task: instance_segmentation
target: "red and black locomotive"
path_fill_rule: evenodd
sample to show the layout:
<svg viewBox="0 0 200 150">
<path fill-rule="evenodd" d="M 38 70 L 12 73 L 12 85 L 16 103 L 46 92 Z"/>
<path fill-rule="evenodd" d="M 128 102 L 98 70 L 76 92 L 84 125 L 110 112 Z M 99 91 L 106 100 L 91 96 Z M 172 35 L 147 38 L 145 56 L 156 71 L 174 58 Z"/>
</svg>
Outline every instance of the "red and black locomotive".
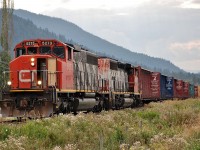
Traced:
<svg viewBox="0 0 200 150">
<path fill-rule="evenodd" d="M 159 73 L 146 70 L 139 67 L 134 67 L 130 64 L 120 62 L 111 58 L 98 56 L 80 47 L 62 42 L 52 39 L 36 39 L 32 40 L 25 40 L 16 45 L 14 49 L 15 57 L 10 63 L 10 68 L 9 72 L 4 72 L 5 78 L 8 79 L 7 84 L 9 86 L 2 91 L 2 100 L 0 100 L 1 114 L 6 117 L 8 116 L 21 117 L 25 116 L 32 117 L 45 117 L 50 116 L 56 113 L 67 113 L 81 111 L 88 111 L 99 112 L 103 109 L 107 110 L 112 109 L 119 109 L 127 107 L 134 107 L 140 105 L 142 101 L 151 100 L 156 100 L 174 98 L 174 92 L 176 88 L 183 89 L 183 87 L 181 83 L 176 86 L 175 79 L 171 77 L 164 76 Z M 193 97 L 188 95 L 184 95 L 184 97 Z M 195 98 L 195 91 L 193 95 Z"/>
</svg>

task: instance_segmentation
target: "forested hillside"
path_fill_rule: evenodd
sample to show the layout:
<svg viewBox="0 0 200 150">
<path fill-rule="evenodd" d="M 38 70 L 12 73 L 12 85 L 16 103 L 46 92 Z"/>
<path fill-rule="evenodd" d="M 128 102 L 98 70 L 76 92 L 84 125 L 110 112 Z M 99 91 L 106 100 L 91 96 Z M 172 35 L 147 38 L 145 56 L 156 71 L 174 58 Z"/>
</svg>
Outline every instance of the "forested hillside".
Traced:
<svg viewBox="0 0 200 150">
<path fill-rule="evenodd" d="M 50 32 L 46 27 L 45 29 L 39 28 L 34 24 L 33 23 L 33 22 L 29 20 L 25 20 L 17 16 L 14 16 L 14 39 L 14 44 L 18 43 L 19 42 L 24 39 L 37 38 L 55 38 L 63 41 L 67 41 L 66 40 L 64 36 L 55 34 L 56 33 Z"/>
</svg>

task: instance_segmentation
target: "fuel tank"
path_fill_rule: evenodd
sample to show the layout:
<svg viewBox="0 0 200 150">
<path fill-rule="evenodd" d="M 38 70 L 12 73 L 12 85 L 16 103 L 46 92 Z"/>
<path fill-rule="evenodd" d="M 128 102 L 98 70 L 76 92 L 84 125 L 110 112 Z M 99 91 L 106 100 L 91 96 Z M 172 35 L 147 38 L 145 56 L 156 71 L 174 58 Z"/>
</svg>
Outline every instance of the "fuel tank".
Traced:
<svg viewBox="0 0 200 150">
<path fill-rule="evenodd" d="M 90 110 L 90 109 L 94 108 L 95 105 L 98 105 L 99 102 L 94 98 L 84 98 L 82 99 L 78 98 L 79 102 L 79 104 L 77 110 L 80 111 Z"/>
</svg>

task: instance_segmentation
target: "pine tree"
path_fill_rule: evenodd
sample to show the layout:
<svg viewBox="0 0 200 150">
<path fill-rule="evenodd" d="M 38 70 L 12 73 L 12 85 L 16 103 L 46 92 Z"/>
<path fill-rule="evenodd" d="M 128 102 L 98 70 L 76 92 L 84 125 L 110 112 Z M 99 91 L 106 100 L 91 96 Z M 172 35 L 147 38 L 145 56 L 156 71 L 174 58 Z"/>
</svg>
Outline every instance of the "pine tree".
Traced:
<svg viewBox="0 0 200 150">
<path fill-rule="evenodd" d="M 6 80 L 7 80 L 9 76 L 3 74 L 3 72 L 8 70 L 8 65 L 11 59 L 10 53 L 12 45 L 12 40 L 14 32 L 13 22 L 13 18 L 14 2 L 13 0 L 3 0 L 2 5 L 2 24 L 1 33 L 0 42 L 2 50 L 1 49 L 0 58 L 0 90 L 2 90 L 3 89 L 5 84 L 4 84 Z"/>
</svg>

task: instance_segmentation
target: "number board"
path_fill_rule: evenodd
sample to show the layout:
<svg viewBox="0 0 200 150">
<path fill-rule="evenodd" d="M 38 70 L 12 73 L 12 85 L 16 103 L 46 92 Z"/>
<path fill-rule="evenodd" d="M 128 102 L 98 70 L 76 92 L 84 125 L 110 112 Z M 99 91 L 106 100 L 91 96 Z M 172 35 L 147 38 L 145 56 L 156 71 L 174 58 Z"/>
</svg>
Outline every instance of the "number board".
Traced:
<svg viewBox="0 0 200 150">
<path fill-rule="evenodd" d="M 27 46 L 32 46 L 36 43 L 33 41 L 28 41 L 24 44 Z"/>
<path fill-rule="evenodd" d="M 43 41 L 40 43 L 44 46 L 54 45 L 53 44 L 53 42 L 51 41 Z"/>
</svg>

